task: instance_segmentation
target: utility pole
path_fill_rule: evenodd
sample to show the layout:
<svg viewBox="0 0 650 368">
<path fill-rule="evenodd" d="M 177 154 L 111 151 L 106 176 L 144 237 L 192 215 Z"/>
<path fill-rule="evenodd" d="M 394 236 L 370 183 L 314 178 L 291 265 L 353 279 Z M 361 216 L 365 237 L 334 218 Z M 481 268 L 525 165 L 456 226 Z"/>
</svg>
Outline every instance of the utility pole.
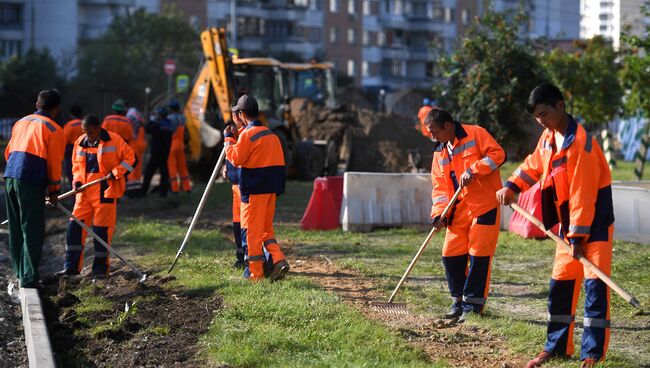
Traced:
<svg viewBox="0 0 650 368">
<path fill-rule="evenodd" d="M 236 0 L 231 0 L 231 40 L 230 44 L 232 48 L 237 48 L 237 29 L 236 8 Z"/>
</svg>

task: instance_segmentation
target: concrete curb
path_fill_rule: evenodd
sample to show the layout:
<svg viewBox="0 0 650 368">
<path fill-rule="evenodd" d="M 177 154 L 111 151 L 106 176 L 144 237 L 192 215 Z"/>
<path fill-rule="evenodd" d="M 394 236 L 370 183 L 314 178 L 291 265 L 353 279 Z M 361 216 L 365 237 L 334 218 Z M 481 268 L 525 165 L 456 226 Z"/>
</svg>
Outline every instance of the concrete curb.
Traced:
<svg viewBox="0 0 650 368">
<path fill-rule="evenodd" d="M 37 289 L 29 288 L 20 288 L 20 295 L 22 310 L 25 335 L 25 340 L 29 363 L 30 368 L 56 368 L 48 333 L 41 302 Z"/>
</svg>

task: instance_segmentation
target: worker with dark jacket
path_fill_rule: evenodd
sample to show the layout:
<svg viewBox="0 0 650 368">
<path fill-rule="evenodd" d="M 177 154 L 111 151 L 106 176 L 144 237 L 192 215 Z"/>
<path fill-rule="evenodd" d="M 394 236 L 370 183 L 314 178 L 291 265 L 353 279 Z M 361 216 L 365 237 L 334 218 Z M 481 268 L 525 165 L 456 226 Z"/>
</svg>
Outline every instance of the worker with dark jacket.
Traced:
<svg viewBox="0 0 650 368">
<path fill-rule="evenodd" d="M 232 196 L 232 215 L 233 231 L 235 240 L 236 250 L 235 254 L 237 258 L 232 268 L 241 269 L 245 269 L 245 251 L 242 244 L 241 217 L 241 196 L 238 179 L 238 170 L 227 158 L 225 161 L 225 166 L 226 178 L 231 182 Z M 238 137 L 246 127 L 246 122 L 242 119 L 241 115 L 237 113 L 237 107 L 233 105 L 232 112 L 233 120 L 237 128 Z"/>
<path fill-rule="evenodd" d="M 449 289 L 453 303 L 446 318 L 458 318 L 458 322 L 464 322 L 470 313 L 481 314 L 487 301 L 490 279 L 491 264 L 495 253 L 499 234 L 500 216 L 500 207 L 496 200 L 496 191 L 502 186 L 498 167 L 505 162 L 505 153 L 502 148 L 486 130 L 479 126 L 456 123 L 449 113 L 441 109 L 433 108 L 426 117 L 425 124 L 432 137 L 437 141 L 434 150 L 431 174 L 433 185 L 432 197 L 433 201 L 431 215 L 437 228 L 447 227 L 442 253 L 442 260 L 445 270 Z M 455 192 L 461 186 L 461 193 L 445 219 L 441 219 L 441 215 Z"/>
<path fill-rule="evenodd" d="M 609 343 L 610 327 L 610 292 L 608 286 L 588 268 L 583 266 L 576 258 L 583 255 L 607 275 L 611 274 L 612 244 L 614 216 L 612 197 L 611 173 L 603 152 L 593 137 L 565 111 L 564 99 L 559 89 L 551 84 L 542 84 L 531 92 L 528 102 L 528 110 L 545 129 L 539 140 L 535 151 L 529 155 L 497 194 L 500 204 L 507 205 L 514 201 L 515 194 L 526 190 L 541 180 L 541 206 L 544 225 L 548 230 L 559 222 L 561 236 L 571 244 L 572 251 L 568 252 L 563 246 L 557 244 L 549 294 L 547 336 L 543 351 L 528 363 L 528 368 L 538 367 L 555 357 L 571 356 L 574 352 L 573 337 L 576 309 L 584 276 L 585 299 L 582 346 L 580 356 L 583 367 L 592 367 L 605 358 Z"/>
<path fill-rule="evenodd" d="M 142 195 L 147 195 L 152 178 L 157 169 L 160 173 L 159 196 L 166 197 L 168 193 L 169 182 L 168 165 L 168 160 L 174 128 L 171 123 L 167 118 L 167 110 L 161 107 L 156 109 L 154 115 L 150 120 L 145 127 L 146 132 L 151 135 L 150 143 L 151 149 L 149 159 L 145 168 L 144 177 L 142 187 Z"/>
<path fill-rule="evenodd" d="M 77 138 L 83 134 L 81 126 L 82 110 L 80 106 L 75 105 L 70 108 L 70 120 L 63 126 L 63 132 L 66 144 L 65 151 L 63 171 L 68 181 L 69 185 L 72 185 L 72 152 L 74 144 Z"/>
<path fill-rule="evenodd" d="M 265 248 L 269 255 L 269 261 L 273 266 L 269 276 L 272 282 L 281 279 L 289 272 L 289 266 L 275 238 L 273 227 L 273 219 L 275 210 L 276 196 L 284 192 L 286 175 L 283 151 L 279 138 L 259 121 L 259 110 L 257 102 L 252 96 L 245 94 L 238 99 L 235 112 L 247 126 L 240 135 L 232 125 L 225 130 L 226 157 L 237 169 L 239 186 L 241 197 L 242 243 L 247 252 L 246 257 L 248 262 L 249 280 L 262 280 L 265 273 L 264 264 L 267 259 Z"/>
<path fill-rule="evenodd" d="M 31 288 L 39 286 L 39 265 L 45 232 L 44 208 L 46 201 L 52 204 L 56 203 L 60 191 L 62 164 L 65 148 L 65 139 L 62 130 L 54 120 L 60 109 L 61 98 L 55 90 L 44 90 L 39 93 L 36 104 L 37 112 L 21 119 L 13 126 L 11 138 L 5 150 L 5 157 L 7 164 L 4 174 L 9 232 L 9 247 L 12 260 L 13 271 L 20 282 L 20 287 Z"/>
<path fill-rule="evenodd" d="M 82 125 L 85 134 L 78 138 L 74 146 L 73 175 L 73 185 L 76 190 L 83 185 L 101 178 L 108 177 L 106 181 L 88 188 L 76 194 L 73 215 L 86 224 L 92 224 L 92 230 L 110 246 L 116 223 L 116 212 L 117 200 L 124 195 L 126 188 L 126 175 L 134 170 L 137 160 L 132 149 L 118 134 L 109 132 L 101 127 L 100 121 L 96 116 L 89 115 L 84 118 Z M 56 275 L 77 275 L 82 271 L 84 249 L 86 234 L 82 227 L 72 220 L 69 220 L 66 239 L 66 258 L 63 270 Z M 108 250 L 95 239 L 94 246 L 94 256 L 91 275 L 96 278 L 104 278 L 108 275 L 110 268 L 110 259 Z"/>
<path fill-rule="evenodd" d="M 119 99 L 114 101 L 111 107 L 113 111 L 113 114 L 106 116 L 102 124 L 102 128 L 110 132 L 118 134 L 125 141 L 129 143 L 133 137 L 133 126 L 129 118 L 126 117 L 127 109 L 126 103 L 123 100 Z"/>
</svg>

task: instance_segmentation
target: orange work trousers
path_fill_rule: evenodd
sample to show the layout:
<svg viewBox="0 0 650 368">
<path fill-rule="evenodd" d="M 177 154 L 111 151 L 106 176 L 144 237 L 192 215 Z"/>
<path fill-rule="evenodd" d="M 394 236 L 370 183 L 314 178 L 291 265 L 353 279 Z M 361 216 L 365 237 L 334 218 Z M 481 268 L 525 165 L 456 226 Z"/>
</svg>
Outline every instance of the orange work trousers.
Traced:
<svg viewBox="0 0 650 368">
<path fill-rule="evenodd" d="M 184 145 L 176 145 L 172 144 L 168 159 L 168 167 L 171 192 L 176 193 L 182 189 L 183 191 L 188 192 L 192 189 L 189 173 L 187 167 L 184 149 Z"/>
<path fill-rule="evenodd" d="M 570 256 L 569 252 L 561 245 L 557 245 L 550 287 L 548 310 L 549 319 L 547 329 L 547 340 L 544 350 L 562 355 L 570 355 L 574 353 L 573 333 L 574 329 L 576 308 L 584 278 L 585 298 L 581 359 L 592 358 L 599 360 L 604 360 L 608 348 L 610 333 L 610 288 L 590 270 L 577 260 Z M 611 275 L 612 249 L 614 226 L 610 225 L 608 229 L 608 239 L 603 241 L 596 241 L 585 243 L 583 247 L 584 256 L 607 275 Z"/>
<path fill-rule="evenodd" d="M 261 280 L 264 276 L 264 263 L 266 260 L 264 249 L 268 252 L 270 256 L 269 261 L 273 264 L 285 259 L 285 255 L 283 254 L 275 237 L 273 226 L 273 222 L 276 200 L 276 194 L 253 194 L 246 196 L 242 196 L 241 216 L 242 236 L 242 245 L 247 252 L 247 256 L 249 267 L 249 278 L 252 280 Z"/>
<path fill-rule="evenodd" d="M 141 189 L 142 183 L 142 169 L 144 161 L 144 155 L 146 151 L 147 145 L 145 138 L 145 133 L 144 128 L 140 128 L 139 131 L 138 137 L 133 139 L 129 142 L 129 145 L 133 150 L 136 156 L 137 162 L 138 162 L 133 171 L 128 175 L 127 186 L 127 190 L 137 190 Z"/>
<path fill-rule="evenodd" d="M 114 231 L 116 222 L 116 199 L 104 198 L 103 193 L 106 188 L 103 182 L 99 185 L 91 186 L 82 192 L 77 194 L 73 214 L 76 217 L 89 227 L 103 240 L 110 245 Z M 80 273 L 83 266 L 83 258 L 86 235 L 86 231 L 79 225 L 70 218 L 67 229 L 66 240 L 66 254 L 65 269 Z M 109 251 L 95 239 L 94 242 L 94 256 L 92 268 L 92 274 L 108 274 L 110 267 L 110 262 Z"/>
<path fill-rule="evenodd" d="M 442 261 L 444 266 L 449 289 L 453 302 L 454 307 L 469 311 L 482 312 L 487 300 L 491 274 L 491 264 L 496 248 L 499 234 L 500 210 L 499 206 L 483 214 L 476 214 L 470 213 L 466 201 L 460 200 L 450 212 L 447 221 L 447 227 L 445 241 L 442 252 Z"/>
</svg>

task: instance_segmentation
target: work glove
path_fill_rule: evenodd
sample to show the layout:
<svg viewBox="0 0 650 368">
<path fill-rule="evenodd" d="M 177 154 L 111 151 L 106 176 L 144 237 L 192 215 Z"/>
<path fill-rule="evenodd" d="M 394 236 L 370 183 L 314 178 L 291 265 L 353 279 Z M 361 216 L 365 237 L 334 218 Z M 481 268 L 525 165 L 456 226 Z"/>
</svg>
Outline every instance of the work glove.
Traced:
<svg viewBox="0 0 650 368">
<path fill-rule="evenodd" d="M 584 246 L 584 238 L 571 238 L 569 239 L 571 246 L 571 255 L 573 258 L 578 259 L 582 256 L 584 255 L 583 244 Z"/>
<path fill-rule="evenodd" d="M 459 180 L 460 182 L 459 183 L 461 187 L 465 187 L 472 182 L 474 178 L 474 175 L 469 168 L 460 176 Z"/>
<path fill-rule="evenodd" d="M 74 182 L 73 187 L 73 188 L 76 192 L 82 185 L 82 183 L 80 182 Z"/>
<path fill-rule="evenodd" d="M 435 216 L 432 222 L 433 227 L 437 228 L 435 229 L 438 230 L 439 230 L 447 226 L 447 218 L 441 219 L 441 216 Z"/>
<path fill-rule="evenodd" d="M 107 180 L 116 180 L 116 176 L 111 172 L 107 175 Z"/>
</svg>

